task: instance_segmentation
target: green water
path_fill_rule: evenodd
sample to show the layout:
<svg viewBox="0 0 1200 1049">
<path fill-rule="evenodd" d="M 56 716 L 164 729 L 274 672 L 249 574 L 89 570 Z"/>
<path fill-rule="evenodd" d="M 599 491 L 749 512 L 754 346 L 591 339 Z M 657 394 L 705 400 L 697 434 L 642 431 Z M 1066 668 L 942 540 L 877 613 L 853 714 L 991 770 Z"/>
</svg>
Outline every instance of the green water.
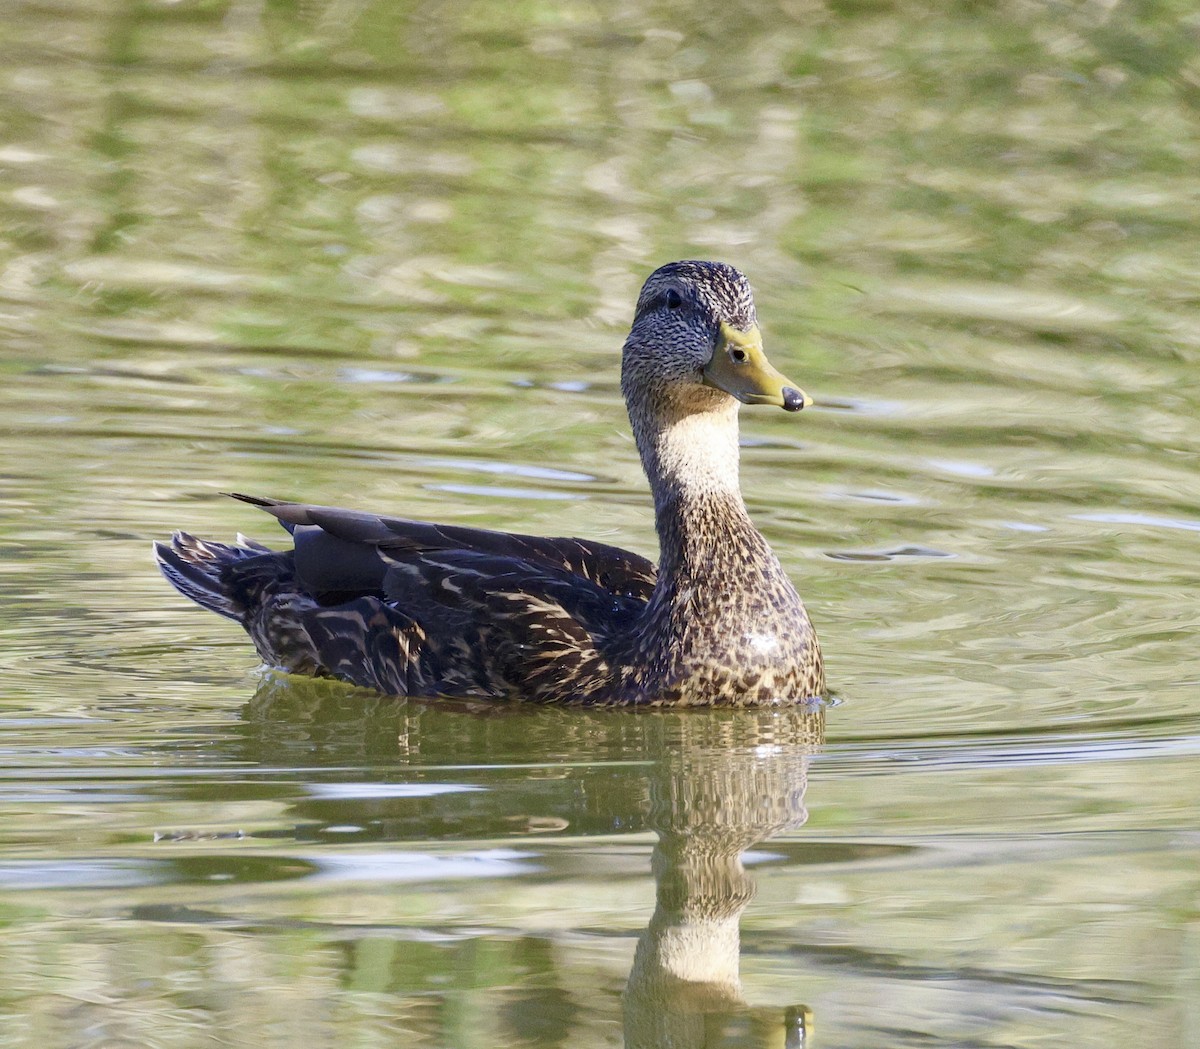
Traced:
<svg viewBox="0 0 1200 1049">
<path fill-rule="evenodd" d="M 1200 1045 L 1200 605 L 1196 598 L 1200 542 L 1200 19 L 1187 3 L 930 3 L 797 0 L 724 5 L 249 0 L 9 0 L 0 29 L 0 990 L 0 1047 L 248 1047 L 969 1046 L 1171 1047 Z M 174 529 L 275 540 L 270 519 L 218 495 L 231 489 L 546 534 L 583 534 L 653 554 L 650 507 L 616 386 L 619 350 L 641 279 L 678 257 L 720 257 L 751 276 L 771 359 L 818 399 L 813 412 L 744 411 L 743 481 L 749 507 L 802 590 L 822 638 L 834 701 L 824 712 L 632 714 L 409 703 L 263 673 L 237 627 L 187 605 L 155 573 L 148 546 Z"/>
</svg>

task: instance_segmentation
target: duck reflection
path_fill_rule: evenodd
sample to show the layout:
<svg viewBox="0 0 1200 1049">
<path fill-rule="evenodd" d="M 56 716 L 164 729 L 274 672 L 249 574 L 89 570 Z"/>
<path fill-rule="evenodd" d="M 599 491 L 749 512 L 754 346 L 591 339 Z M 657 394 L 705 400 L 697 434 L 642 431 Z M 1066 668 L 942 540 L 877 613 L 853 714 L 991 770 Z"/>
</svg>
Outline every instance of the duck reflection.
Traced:
<svg viewBox="0 0 1200 1049">
<path fill-rule="evenodd" d="M 289 806 L 303 820 L 290 831 L 299 838 L 319 839 L 322 827 L 357 825 L 369 840 L 483 840 L 527 834 L 605 835 L 653 830 L 658 837 L 651 858 L 656 894 L 653 916 L 637 945 L 622 1004 L 627 1049 L 709 1049 L 763 1047 L 798 1049 L 811 1044 L 812 1014 L 795 1000 L 768 1006 L 746 1004 L 740 980 L 740 918 L 754 896 L 754 881 L 743 865 L 743 853 L 775 834 L 804 825 L 808 761 L 825 734 L 823 708 L 639 712 L 404 702 L 293 679 L 268 679 L 244 713 L 242 743 L 254 751 L 241 756 L 278 766 L 302 751 L 307 773 L 325 761 L 343 777 L 347 766 L 390 753 L 404 759 L 404 781 L 420 780 L 427 765 L 443 780 L 448 766 L 506 776 L 502 784 L 475 793 L 361 797 L 315 796 Z"/>
<path fill-rule="evenodd" d="M 650 821 L 659 838 L 651 859 L 656 889 L 656 909 L 638 945 L 625 996 L 625 1041 L 628 1049 L 740 1046 L 803 1047 L 811 1031 L 812 1017 L 803 1005 L 751 1009 L 743 1001 L 740 979 L 740 917 L 754 896 L 754 882 L 742 863 L 743 852 L 781 831 L 802 825 L 808 816 L 804 804 L 808 756 L 823 736 L 823 713 L 791 710 L 773 713 L 741 712 L 727 721 L 691 720 L 681 747 L 663 757 L 651 781 Z"/>
</svg>

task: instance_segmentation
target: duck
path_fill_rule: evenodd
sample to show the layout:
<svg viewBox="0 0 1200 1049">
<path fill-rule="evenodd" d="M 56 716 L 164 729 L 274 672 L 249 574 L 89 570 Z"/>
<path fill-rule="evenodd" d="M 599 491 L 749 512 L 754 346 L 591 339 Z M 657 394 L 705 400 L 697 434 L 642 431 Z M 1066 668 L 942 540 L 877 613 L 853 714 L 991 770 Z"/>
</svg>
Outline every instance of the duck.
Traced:
<svg viewBox="0 0 1200 1049">
<path fill-rule="evenodd" d="M 819 701 L 826 688 L 817 634 L 796 588 L 747 511 L 739 483 L 739 411 L 742 405 L 766 405 L 797 413 L 814 402 L 767 360 L 751 288 L 744 274 L 724 262 L 678 261 L 656 268 L 642 286 L 621 356 L 621 387 L 637 449 L 653 499 L 659 561 L 590 539 L 534 536 L 401 518 L 314 504 L 228 493 L 272 515 L 291 535 L 292 549 L 277 550 L 239 534 L 234 544 L 205 540 L 181 531 L 153 546 L 159 568 L 181 595 L 243 626 L 266 666 L 291 673 L 337 679 L 395 697 L 489 697 L 592 706 L 760 706 Z"/>
</svg>

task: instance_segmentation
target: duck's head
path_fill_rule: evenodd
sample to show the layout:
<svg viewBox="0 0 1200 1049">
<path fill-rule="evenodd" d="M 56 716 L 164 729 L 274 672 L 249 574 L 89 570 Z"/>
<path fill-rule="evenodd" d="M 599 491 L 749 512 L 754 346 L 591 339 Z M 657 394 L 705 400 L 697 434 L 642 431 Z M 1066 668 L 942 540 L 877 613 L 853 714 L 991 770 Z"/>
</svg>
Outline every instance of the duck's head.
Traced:
<svg viewBox="0 0 1200 1049">
<path fill-rule="evenodd" d="M 683 261 L 663 265 L 648 277 L 640 293 L 632 329 L 623 349 L 622 388 L 631 404 L 638 393 L 699 411 L 719 401 L 729 403 L 718 390 L 745 404 L 766 404 L 797 412 L 813 403 L 803 390 L 773 367 L 765 356 L 749 283 L 739 271 L 721 262 Z"/>
</svg>

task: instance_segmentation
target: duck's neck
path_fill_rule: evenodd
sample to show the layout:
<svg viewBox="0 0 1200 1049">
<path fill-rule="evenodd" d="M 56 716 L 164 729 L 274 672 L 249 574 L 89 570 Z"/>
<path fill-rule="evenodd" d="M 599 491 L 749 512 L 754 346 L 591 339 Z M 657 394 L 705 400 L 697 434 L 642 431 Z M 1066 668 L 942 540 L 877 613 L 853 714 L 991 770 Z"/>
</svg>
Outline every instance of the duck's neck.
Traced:
<svg viewBox="0 0 1200 1049">
<path fill-rule="evenodd" d="M 730 398 L 714 395 L 703 409 L 666 403 L 631 405 L 635 437 L 655 499 L 656 525 L 660 543 L 660 580 L 688 586 L 703 579 L 717 581 L 743 557 L 748 545 L 766 547 L 749 518 L 740 492 L 737 403 Z"/>
</svg>

